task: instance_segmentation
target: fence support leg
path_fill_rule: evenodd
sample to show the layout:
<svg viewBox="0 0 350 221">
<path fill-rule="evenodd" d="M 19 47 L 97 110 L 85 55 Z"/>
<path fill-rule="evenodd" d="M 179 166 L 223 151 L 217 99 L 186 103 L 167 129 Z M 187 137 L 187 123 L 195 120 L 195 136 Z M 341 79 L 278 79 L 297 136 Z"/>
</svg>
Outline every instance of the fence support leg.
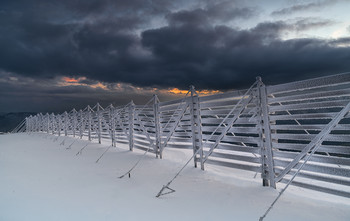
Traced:
<svg viewBox="0 0 350 221">
<path fill-rule="evenodd" d="M 97 112 L 98 128 L 98 140 L 99 144 L 101 144 L 101 140 L 102 128 L 102 124 L 101 120 L 102 114 L 101 116 L 100 106 L 98 102 L 97 104 Z"/>
<path fill-rule="evenodd" d="M 129 137 L 129 147 L 130 151 L 133 151 L 134 141 L 133 137 L 134 125 L 134 112 L 135 106 L 132 100 L 129 107 L 129 129 L 128 133 Z"/>
<path fill-rule="evenodd" d="M 66 137 L 68 133 L 68 131 L 67 133 L 68 127 L 68 113 L 66 112 L 64 112 L 64 133 Z"/>
<path fill-rule="evenodd" d="M 91 129 L 92 124 L 91 126 L 92 122 L 91 111 L 89 105 L 88 108 L 88 140 L 91 141 L 91 133 L 92 127 Z"/>
<path fill-rule="evenodd" d="M 79 131 L 80 139 L 82 139 L 83 135 L 83 127 L 85 127 L 85 122 L 86 122 L 83 117 L 83 113 L 81 109 L 79 110 L 80 120 L 80 124 Z"/>
<path fill-rule="evenodd" d="M 260 112 L 260 124 L 262 131 L 261 136 L 262 134 L 261 156 L 262 168 L 262 172 L 263 186 L 270 186 L 276 189 L 275 178 L 274 165 L 272 149 L 271 135 L 270 122 L 268 112 L 268 107 L 266 87 L 263 83 L 260 77 L 256 77 L 259 82 L 258 85 L 259 90 L 258 92 L 259 100 L 260 108 L 259 106 Z"/>
<path fill-rule="evenodd" d="M 162 153 L 160 152 L 161 148 L 161 142 L 160 129 L 159 112 L 159 100 L 157 96 L 158 95 L 154 95 L 154 102 L 153 106 L 154 112 L 155 132 L 155 140 L 156 138 L 155 147 L 155 151 L 157 159 L 159 154 L 161 160 L 162 158 Z"/>
<path fill-rule="evenodd" d="M 109 120 L 111 123 L 111 130 L 110 128 L 112 142 L 112 146 L 116 147 L 114 146 L 116 146 L 115 133 L 116 124 L 115 119 L 115 110 L 113 106 L 112 105 L 110 111 L 109 116 Z"/>
<path fill-rule="evenodd" d="M 61 132 L 62 124 L 61 115 L 57 115 L 58 123 L 58 135 L 61 136 Z"/>
<path fill-rule="evenodd" d="M 52 112 L 51 116 L 52 126 L 52 134 L 54 135 L 55 134 L 56 126 L 55 120 L 55 116 Z"/>
<path fill-rule="evenodd" d="M 200 112 L 200 107 L 198 94 L 196 92 L 194 86 L 190 86 L 191 96 L 191 100 L 190 109 L 191 115 L 192 135 L 193 151 L 194 155 L 196 153 L 198 149 L 200 149 L 199 154 L 199 158 L 198 160 L 198 156 L 194 156 L 194 166 L 197 167 L 197 161 L 199 160 L 201 164 L 201 169 L 204 170 L 203 152 L 202 139 L 201 121 Z"/>
<path fill-rule="evenodd" d="M 77 136 L 76 135 L 77 120 L 77 112 L 74 108 L 73 110 L 73 114 L 72 112 L 73 118 L 73 127 L 72 125 L 73 129 L 72 127 L 73 131 L 72 130 L 73 133 L 73 137 Z"/>
</svg>

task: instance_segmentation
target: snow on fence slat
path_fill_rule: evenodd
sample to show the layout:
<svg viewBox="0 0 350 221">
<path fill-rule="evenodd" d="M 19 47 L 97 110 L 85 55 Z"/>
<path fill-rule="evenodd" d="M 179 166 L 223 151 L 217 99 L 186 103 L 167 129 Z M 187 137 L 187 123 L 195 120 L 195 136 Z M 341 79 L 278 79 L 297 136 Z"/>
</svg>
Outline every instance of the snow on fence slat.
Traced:
<svg viewBox="0 0 350 221">
<path fill-rule="evenodd" d="M 339 75 L 268 87 L 269 116 L 271 128 L 272 148 L 273 152 L 275 177 L 277 177 L 287 166 L 290 162 L 298 156 L 309 143 L 313 141 L 331 121 L 350 101 L 350 74 Z M 350 115 L 348 114 L 341 119 L 339 123 L 332 128 L 329 134 L 325 134 L 324 140 L 318 145 L 319 147 L 302 169 L 296 180 L 292 182 L 293 185 L 343 196 L 349 196 L 350 188 Z M 284 183 L 288 182 L 288 176 L 293 175 L 294 170 L 300 166 L 303 161 L 302 160 L 280 181 Z M 330 183 L 338 184 L 329 188 Z"/>
</svg>

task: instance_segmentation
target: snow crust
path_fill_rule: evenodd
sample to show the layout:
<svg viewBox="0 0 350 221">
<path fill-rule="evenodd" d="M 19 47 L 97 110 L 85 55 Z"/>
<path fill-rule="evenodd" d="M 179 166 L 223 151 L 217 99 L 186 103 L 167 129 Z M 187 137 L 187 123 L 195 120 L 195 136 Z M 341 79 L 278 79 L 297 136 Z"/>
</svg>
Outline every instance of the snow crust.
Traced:
<svg viewBox="0 0 350 221">
<path fill-rule="evenodd" d="M 164 149 L 164 159 L 155 159 L 154 155 L 149 153 L 132 173 L 130 178 L 117 179 L 117 177 L 128 171 L 144 152 L 139 150 L 130 153 L 127 145 L 120 145 L 110 148 L 97 164 L 96 159 L 108 148 L 109 143 L 98 144 L 93 142 L 86 147 L 81 155 L 76 156 L 77 152 L 88 142 L 80 139 L 60 137 L 54 142 L 55 136 L 39 133 L 34 134 L 12 134 L 0 135 L 0 221 L 7 221 L 83 221 L 148 220 L 258 220 L 278 194 L 277 190 L 270 188 L 262 187 L 260 177 L 251 172 L 226 168 L 218 166 L 206 165 L 205 171 L 193 167 L 192 162 L 171 185 L 177 192 L 159 198 L 155 197 L 163 185 L 169 181 L 191 156 L 192 150 Z M 350 220 L 350 200 L 348 199 L 291 186 L 280 199 L 265 220 L 306 220 L 328 221 L 333 220 Z M 65 139 L 65 145 L 59 145 Z M 72 143 L 71 149 L 65 149 Z"/>
</svg>

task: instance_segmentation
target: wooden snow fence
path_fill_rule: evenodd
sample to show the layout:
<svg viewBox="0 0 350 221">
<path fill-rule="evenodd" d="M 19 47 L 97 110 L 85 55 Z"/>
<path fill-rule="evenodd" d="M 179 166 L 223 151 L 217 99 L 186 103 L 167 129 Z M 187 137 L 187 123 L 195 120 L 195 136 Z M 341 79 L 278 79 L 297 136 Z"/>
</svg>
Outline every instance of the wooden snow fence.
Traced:
<svg viewBox="0 0 350 221">
<path fill-rule="evenodd" d="M 206 96 L 199 96 L 192 85 L 183 99 L 161 102 L 155 94 L 145 105 L 136 105 L 132 102 L 122 107 L 114 107 L 110 105 L 104 108 L 98 104 L 93 107 L 89 106 L 82 110 L 66 112 L 59 114 L 38 114 L 25 119 L 25 128 L 26 132 L 44 132 L 62 136 L 84 137 L 101 142 L 109 142 L 114 146 L 121 144 L 128 144 L 131 151 L 135 148 L 151 152 L 162 159 L 164 148 L 177 148 L 192 149 L 195 154 L 194 165 L 205 169 L 205 164 L 213 164 L 226 167 L 252 171 L 261 174 L 263 185 L 276 188 L 276 184 L 281 185 L 288 182 L 295 172 L 299 174 L 292 185 L 346 197 L 350 197 L 350 73 L 343 74 L 271 86 L 264 85 L 260 77 L 249 89 Z"/>
</svg>

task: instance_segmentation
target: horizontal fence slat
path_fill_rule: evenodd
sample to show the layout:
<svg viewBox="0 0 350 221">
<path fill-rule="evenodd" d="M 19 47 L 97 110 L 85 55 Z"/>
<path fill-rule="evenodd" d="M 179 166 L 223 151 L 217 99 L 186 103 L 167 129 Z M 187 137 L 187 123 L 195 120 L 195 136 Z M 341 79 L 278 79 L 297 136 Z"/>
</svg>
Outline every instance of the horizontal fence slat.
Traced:
<svg viewBox="0 0 350 221">
<path fill-rule="evenodd" d="M 306 171 L 315 172 L 319 173 L 332 175 L 339 176 L 350 177 L 350 168 L 345 168 L 333 166 L 334 167 L 328 166 L 324 165 L 326 164 L 320 165 L 318 163 L 318 165 L 306 163 L 303 167 L 302 171 L 303 170 Z M 274 158 L 274 165 L 277 167 L 281 167 L 285 168 L 289 163 L 289 161 L 282 160 Z M 300 161 L 296 166 L 296 168 L 299 168 L 301 164 Z"/>
<path fill-rule="evenodd" d="M 281 133 L 279 134 L 271 134 L 272 139 L 293 140 L 299 141 L 301 140 L 306 141 L 310 141 L 315 138 L 318 134 L 295 134 Z M 350 138 L 349 134 L 345 135 L 340 135 L 330 134 L 326 136 L 324 140 L 327 141 L 346 142 L 350 142 Z"/>
<path fill-rule="evenodd" d="M 315 102 L 301 103 L 293 104 L 289 104 L 279 105 L 269 106 L 269 110 L 270 112 L 281 111 L 300 110 L 318 109 L 324 108 L 337 107 L 342 107 L 346 106 L 347 103 L 349 103 L 349 100 L 338 100 L 334 101 L 329 101 Z"/>
<path fill-rule="evenodd" d="M 348 158 L 332 156 L 325 156 L 314 154 L 313 154 L 309 160 L 309 161 L 314 162 L 326 163 L 330 164 L 350 166 L 350 157 Z M 280 151 L 273 151 L 274 157 L 285 158 L 294 159 L 299 154 L 294 152 Z"/>
<path fill-rule="evenodd" d="M 339 196 L 350 198 L 350 192 L 348 192 L 340 190 L 333 189 L 321 186 L 313 185 L 314 184 L 305 183 L 297 181 L 294 181 L 290 184 L 292 185 L 300 187 L 307 189 L 309 189 L 326 193 Z M 283 183 L 287 183 L 290 181 L 287 179 L 282 179 L 281 182 Z"/>
<path fill-rule="evenodd" d="M 268 86 L 267 89 L 267 93 L 270 94 L 289 91 L 300 90 L 307 88 L 311 88 L 324 87 L 324 86 L 342 84 L 346 82 L 350 82 L 350 72 L 346 73 L 337 75 L 332 75 L 330 76 L 317 78 L 306 80 L 283 84 L 281 84 L 273 86 Z"/>
<path fill-rule="evenodd" d="M 235 163 L 231 162 L 221 161 L 210 159 L 209 159 L 205 162 L 208 164 L 210 164 L 222 166 L 233 168 L 244 170 L 252 171 L 261 173 L 261 167 L 259 166 L 247 165 Z"/>
<path fill-rule="evenodd" d="M 320 145 L 320 146 L 317 151 L 320 152 L 330 153 L 339 154 L 344 154 L 349 155 L 350 153 L 350 148 L 347 146 L 326 145 Z M 303 144 L 287 143 L 277 143 L 273 142 L 272 145 L 273 148 L 280 149 L 293 150 L 300 151 L 304 148 L 305 148 L 307 144 Z"/>
<path fill-rule="evenodd" d="M 314 173 L 307 172 L 303 171 L 300 171 L 297 176 L 297 177 L 301 177 L 313 180 L 322 181 L 324 182 L 337 184 L 346 186 L 350 186 L 350 179 L 344 179 L 344 177 L 331 176 Z M 280 173 L 282 170 L 283 169 L 275 168 L 275 172 Z M 291 176 L 295 174 L 295 172 L 293 171 L 289 172 L 289 173 Z"/>
<path fill-rule="evenodd" d="M 253 157 L 241 155 L 232 154 L 216 152 L 212 152 L 212 153 L 209 158 L 210 160 L 210 157 L 215 157 L 219 158 L 230 159 L 240 161 L 255 163 L 261 163 L 261 161 L 260 157 Z M 209 153 L 208 151 L 204 151 L 205 154 L 207 155 Z"/>
</svg>

